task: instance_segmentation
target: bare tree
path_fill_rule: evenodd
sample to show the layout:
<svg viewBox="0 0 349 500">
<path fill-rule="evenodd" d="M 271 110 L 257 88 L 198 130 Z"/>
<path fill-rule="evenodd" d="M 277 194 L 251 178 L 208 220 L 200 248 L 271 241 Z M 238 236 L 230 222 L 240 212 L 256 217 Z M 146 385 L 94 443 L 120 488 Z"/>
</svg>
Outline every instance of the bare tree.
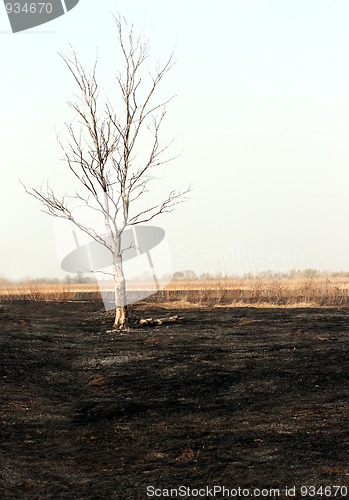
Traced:
<svg viewBox="0 0 349 500">
<path fill-rule="evenodd" d="M 63 150 L 65 163 L 78 181 L 80 188 L 74 195 L 58 197 L 48 185 L 45 189 L 25 188 L 27 192 L 43 203 L 43 210 L 50 215 L 68 220 L 110 251 L 112 258 L 116 313 L 113 329 L 123 329 L 127 322 L 126 287 L 122 258 L 121 237 L 126 227 L 148 222 L 160 214 L 172 211 L 175 205 L 183 201 L 189 189 L 182 191 L 171 191 L 162 202 L 132 210 L 148 191 L 153 169 L 174 159 L 164 156 L 170 144 L 161 147 L 159 137 L 160 129 L 166 114 L 166 106 L 172 98 L 158 104 L 154 104 L 154 95 L 160 83 L 173 65 L 173 52 L 163 66 L 157 65 L 155 72 L 151 73 L 145 64 L 149 56 L 149 41 L 134 35 L 134 31 L 120 15 L 115 18 L 119 48 L 122 55 L 123 67 L 117 75 L 117 88 L 123 109 L 116 113 L 108 98 L 102 100 L 96 74 L 97 60 L 91 73 L 86 72 L 74 50 L 71 57 L 60 54 L 66 66 L 76 82 L 78 93 L 76 101 L 67 103 L 75 111 L 77 119 L 67 125 L 68 139 L 64 144 L 59 141 Z M 73 198 L 77 199 L 87 207 L 97 211 L 103 219 L 107 237 L 103 237 L 94 229 L 77 217 L 69 201 Z M 145 136 L 148 140 L 144 147 Z"/>
</svg>

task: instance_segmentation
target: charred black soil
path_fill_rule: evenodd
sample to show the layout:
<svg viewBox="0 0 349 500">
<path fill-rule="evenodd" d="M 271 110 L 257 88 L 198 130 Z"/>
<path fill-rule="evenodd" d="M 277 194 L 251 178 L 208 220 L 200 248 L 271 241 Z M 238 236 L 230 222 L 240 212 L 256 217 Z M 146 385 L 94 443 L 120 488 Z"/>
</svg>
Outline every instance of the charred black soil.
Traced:
<svg viewBox="0 0 349 500">
<path fill-rule="evenodd" d="M 182 487 L 195 488 L 218 485 L 233 488 L 250 488 L 252 499 L 254 488 L 280 488 L 280 498 L 285 498 L 285 487 L 296 486 L 296 498 L 322 498 L 320 494 L 301 494 L 300 485 L 349 487 L 349 383 L 349 309 L 212 308 L 165 311 L 184 317 L 179 323 L 145 328 L 134 328 L 124 334 L 106 333 L 112 321 L 101 312 L 103 304 L 94 302 L 18 302 L 4 302 L 0 309 L 0 375 L 1 379 L 0 436 L 0 499 L 134 499 L 146 499 L 154 491 L 147 486 L 166 489 Z M 343 487 L 341 492 L 331 489 L 324 498 L 343 498 Z M 146 315 L 164 316 L 164 311 L 160 307 L 147 310 Z M 144 311 L 135 307 L 132 312 L 134 317 L 144 316 Z"/>
</svg>

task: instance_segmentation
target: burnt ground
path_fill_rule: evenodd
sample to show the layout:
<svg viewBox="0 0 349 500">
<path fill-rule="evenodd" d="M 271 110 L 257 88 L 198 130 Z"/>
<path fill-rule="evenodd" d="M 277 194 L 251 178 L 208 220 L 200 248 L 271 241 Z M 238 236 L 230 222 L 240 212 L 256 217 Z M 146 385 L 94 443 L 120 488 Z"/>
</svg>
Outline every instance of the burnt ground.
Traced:
<svg viewBox="0 0 349 500">
<path fill-rule="evenodd" d="M 343 498 L 349 485 L 349 383 L 349 309 L 331 309 L 229 308 L 170 310 L 184 317 L 180 323 L 132 330 L 122 335 L 105 333 L 110 322 L 101 311 L 102 304 L 94 302 L 2 302 L 0 309 L 0 499 L 127 499 L 168 498 L 171 493 L 167 489 L 185 486 L 194 489 L 217 485 L 228 488 L 250 488 L 243 494 L 229 498 L 257 498 L 257 489 L 280 488 L 279 498 L 286 498 L 285 487 L 297 486 L 293 498 Z M 300 489 L 301 485 L 330 486 L 326 494 Z M 222 498 L 222 495 L 201 491 L 201 498 Z M 165 311 L 158 308 L 146 311 L 163 317 Z M 133 316 L 142 316 L 144 311 L 134 308 Z M 184 498 L 198 498 L 196 490 Z M 146 490 L 149 485 L 164 491 Z M 340 492 L 333 485 L 344 486 Z"/>
</svg>

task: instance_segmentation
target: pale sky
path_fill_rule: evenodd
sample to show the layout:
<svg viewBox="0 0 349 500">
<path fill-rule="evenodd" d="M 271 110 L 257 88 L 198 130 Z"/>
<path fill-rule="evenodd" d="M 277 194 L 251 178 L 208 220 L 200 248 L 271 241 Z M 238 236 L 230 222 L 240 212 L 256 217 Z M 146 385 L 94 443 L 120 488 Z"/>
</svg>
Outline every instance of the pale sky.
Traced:
<svg viewBox="0 0 349 500">
<path fill-rule="evenodd" d="M 57 253 L 52 218 L 40 212 L 39 203 L 25 193 L 18 180 L 37 187 L 48 178 L 51 185 L 69 192 L 70 178 L 56 140 L 56 131 L 62 131 L 71 114 L 66 102 L 71 99 L 76 89 L 57 52 L 69 53 L 71 43 L 86 67 L 92 67 L 98 48 L 100 84 L 112 100 L 119 63 L 112 13 L 118 11 L 150 38 L 153 61 L 164 60 L 175 47 L 177 63 L 162 85 L 159 97 L 177 95 L 169 107 L 163 137 L 177 137 L 172 149 L 174 154 L 182 152 L 179 158 L 159 171 L 160 180 L 154 186 L 154 196 L 193 184 L 190 200 L 175 211 L 153 221 L 166 231 L 175 270 L 192 269 L 196 272 L 244 273 L 269 269 L 280 270 L 312 268 L 330 270 L 349 270 L 348 188 L 349 184 L 349 3 L 345 0 L 176 0 L 80 0 L 79 4 L 67 14 L 47 24 L 22 33 L 12 34 L 5 9 L 0 6 L 1 90 L 0 94 L 1 126 L 0 140 L 1 156 L 0 206 L 1 216 L 0 275 L 15 279 L 29 277 L 64 276 Z"/>
</svg>

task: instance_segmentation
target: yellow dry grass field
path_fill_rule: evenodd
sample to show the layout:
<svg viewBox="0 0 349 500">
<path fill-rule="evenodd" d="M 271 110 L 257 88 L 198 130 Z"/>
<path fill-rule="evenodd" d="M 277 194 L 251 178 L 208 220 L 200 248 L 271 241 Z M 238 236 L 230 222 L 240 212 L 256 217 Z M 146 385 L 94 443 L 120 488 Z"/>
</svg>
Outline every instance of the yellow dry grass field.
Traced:
<svg viewBox="0 0 349 500">
<path fill-rule="evenodd" d="M 183 307 L 203 307 L 236 306 L 275 307 L 349 307 L 349 277 L 333 277 L 329 278 L 303 278 L 267 279 L 263 278 L 219 279 L 183 281 L 172 281 L 165 289 L 160 290 L 146 300 L 164 305 L 179 304 Z M 50 284 L 36 280 L 14 284 L 0 283 L 0 300 L 28 300 L 37 301 L 41 300 L 54 301 L 79 300 L 101 300 L 99 288 L 97 283 L 87 283 L 83 284 L 71 283 L 56 283 Z M 137 285 L 133 284 L 133 291 L 144 290 L 146 285 L 139 282 Z"/>
</svg>

